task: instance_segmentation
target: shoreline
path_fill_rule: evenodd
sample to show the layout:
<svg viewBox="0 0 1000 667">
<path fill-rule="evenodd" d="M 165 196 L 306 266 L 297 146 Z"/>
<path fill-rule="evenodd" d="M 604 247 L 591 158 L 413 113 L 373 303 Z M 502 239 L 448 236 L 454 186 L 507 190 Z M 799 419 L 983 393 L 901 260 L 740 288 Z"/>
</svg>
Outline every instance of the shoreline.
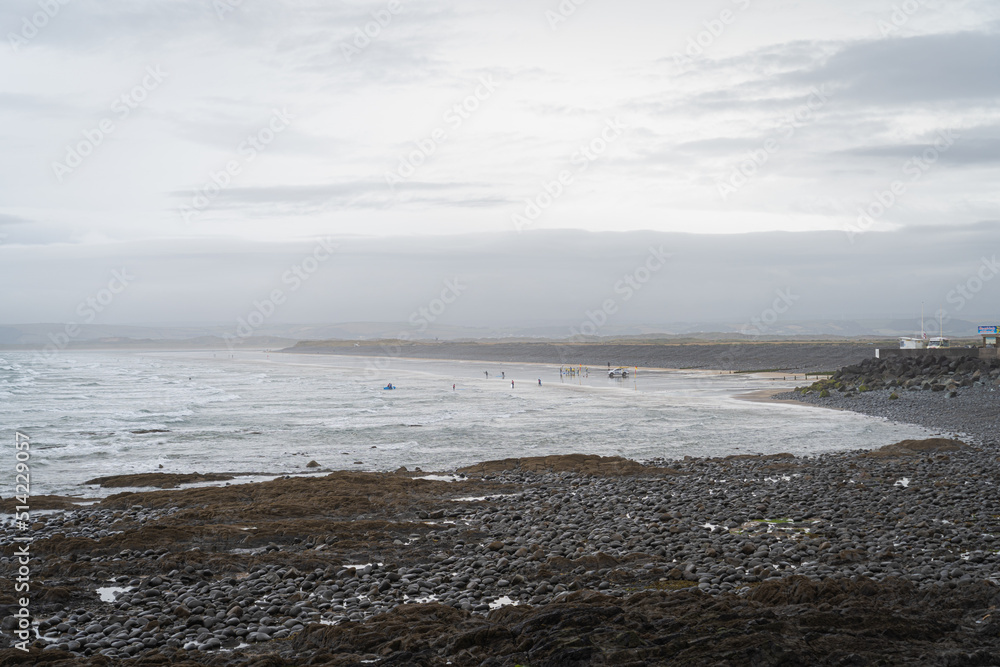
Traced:
<svg viewBox="0 0 1000 667">
<path fill-rule="evenodd" d="M 401 351 L 399 355 L 379 354 L 376 346 L 301 344 L 279 351 L 284 354 L 318 354 L 347 356 L 398 357 L 460 361 L 530 363 L 565 365 L 584 365 L 593 368 L 605 368 L 606 364 L 682 370 L 733 371 L 766 371 L 780 368 L 789 375 L 832 370 L 874 356 L 873 345 L 852 342 L 818 343 L 806 342 L 798 343 L 734 341 L 722 343 L 646 344 L 527 342 L 511 343 L 404 343 L 397 346 Z"/>
<path fill-rule="evenodd" d="M 474 363 L 486 365 L 513 365 L 542 367 L 552 370 L 558 362 L 515 360 L 497 360 L 466 358 L 448 358 L 393 355 L 389 359 L 416 362 L 424 362 L 429 361 L 463 363 Z M 736 374 L 719 369 L 656 367 L 652 366 L 638 366 L 639 371 L 700 374 L 713 376 L 719 375 Z M 270 354 L 285 354 L 289 355 L 308 354 L 313 354 L 331 357 L 384 359 L 387 355 L 341 354 L 336 352 L 324 353 L 315 353 L 311 352 L 303 353 L 286 350 L 271 351 Z M 594 371 L 598 374 L 607 372 L 607 366 L 587 366 L 583 364 L 576 364 L 572 365 L 565 363 L 559 367 L 576 368 L 582 365 Z M 743 371 L 738 374 L 749 376 L 766 375 L 764 372 L 758 373 L 750 371 Z M 636 368 L 635 366 L 622 366 L 627 369 Z"/>
<path fill-rule="evenodd" d="M 778 398 L 778 396 L 788 395 L 790 392 L 789 388 L 784 388 L 766 389 L 760 389 L 732 396 L 737 399 L 750 402 L 759 403 L 794 405 L 827 409 L 841 410 L 843 408 L 807 403 L 791 398 Z"/>
<path fill-rule="evenodd" d="M 907 430 L 890 426 L 874 425 L 870 428 L 862 421 L 845 420 L 844 424 L 858 424 L 858 430 L 874 428 L 879 437 L 866 437 L 860 432 L 857 439 L 838 437 L 830 433 L 840 422 L 834 417 L 807 415 L 796 416 L 789 411 L 747 408 L 747 399 L 758 404 L 777 403 L 773 396 L 787 386 L 781 378 L 795 377 L 776 374 L 744 373 L 739 377 L 702 369 L 674 369 L 660 373 L 645 371 L 646 382 L 642 381 L 643 371 L 639 372 L 638 390 L 652 390 L 652 404 L 672 403 L 676 394 L 680 407 L 676 412 L 683 413 L 685 400 L 696 404 L 709 403 L 740 416 L 745 415 L 754 421 L 757 428 L 770 429 L 776 420 L 814 421 L 830 425 L 818 439 L 807 438 L 807 432 L 792 423 L 789 432 L 803 435 L 789 444 L 787 436 L 769 435 L 766 443 L 757 444 L 737 431 L 726 440 L 724 447 L 710 437 L 697 442 L 688 435 L 660 437 L 664 432 L 663 424 L 654 417 L 641 442 L 652 444 L 642 447 L 630 447 L 627 441 L 618 446 L 600 433 L 584 442 L 563 441 L 548 446 L 543 443 L 536 449 L 528 447 L 511 448 L 509 456 L 524 456 L 542 452 L 550 453 L 585 452 L 597 454 L 620 454 L 641 460 L 659 456 L 682 457 L 686 455 L 712 456 L 723 452 L 737 454 L 748 451 L 778 452 L 785 451 L 798 452 L 843 449 L 849 447 L 876 447 L 892 440 L 888 438 L 921 437 L 928 432 L 921 430 Z M 425 456 L 378 456 L 374 450 L 367 456 L 368 446 L 345 447 L 345 451 L 334 451 L 328 440 L 322 440 L 302 454 L 305 458 L 290 459 L 289 465 L 282 468 L 288 475 L 306 471 L 303 465 L 312 458 L 317 459 L 323 467 L 372 471 L 390 471 L 401 465 L 419 465 L 428 470 L 446 470 L 478 460 L 482 455 L 472 451 L 449 457 Z M 84 502 L 109 495 L 113 490 L 90 488 L 83 481 L 89 477 L 75 477 L 69 474 L 54 479 L 69 482 L 58 486 L 38 488 L 39 493 L 48 492 L 77 497 Z M 267 360 L 264 354 L 254 354 L 237 361 L 237 365 L 249 370 L 262 364 L 326 366 L 330 364 L 340 365 L 342 359 L 353 360 L 345 357 L 331 357 L 320 359 L 281 356 Z M 226 470 L 232 470 L 215 457 L 210 462 L 199 465 L 172 464 L 164 471 L 172 474 Z M 572 377 L 565 388 L 546 379 L 546 387 L 556 393 L 546 401 L 562 404 L 561 389 L 569 390 L 566 395 L 572 394 L 577 383 Z M 443 377 L 456 371 L 450 362 L 423 363 L 424 370 Z M 619 385 L 598 375 L 582 383 L 597 385 L 598 390 L 617 391 Z M 463 365 L 458 375 L 474 375 L 479 368 L 479 362 Z M 143 467 L 141 459 L 136 466 L 128 466 L 128 471 L 156 473 L 155 466 Z M 686 391 L 672 393 L 671 386 L 691 386 L 692 396 Z M 305 370 L 291 369 L 283 372 L 285 376 L 305 375 Z M 217 361 L 210 354 L 201 356 L 205 363 L 215 365 Z M 515 376 L 533 375 L 534 371 L 523 367 Z M 409 364 L 398 363 L 397 370 L 412 370 Z M 676 442 L 684 442 L 693 441 L 694 447 L 676 446 Z M 179 352 L 181 365 L 190 356 L 185 352 Z M 624 394 L 614 393 L 627 403 L 634 400 Z M 511 374 L 509 366 L 495 366 L 497 376 L 502 367 Z M 271 438 L 265 434 L 257 440 L 267 443 Z M 496 385 L 501 394 L 506 394 L 501 385 Z M 555 369 L 544 364 L 538 368 Z M 528 392 L 535 392 L 534 387 L 527 387 Z M 409 431 L 403 431 L 403 439 L 408 436 Z M 654 395 L 661 391 L 665 392 L 663 396 Z M 96 470 L 91 476 L 103 473 Z M 739 400 L 743 406 L 733 405 Z M 446 388 L 452 388 L 450 379 Z M 626 388 L 632 390 L 630 381 Z M 229 362 L 219 361 L 220 366 Z M 492 366 L 489 374 L 495 374 Z"/>
<path fill-rule="evenodd" d="M 845 410 L 885 419 L 891 422 L 916 425 L 954 437 L 960 437 L 986 447 L 996 448 L 1000 443 L 1000 363 L 968 358 L 965 362 L 942 360 L 933 357 L 915 362 L 906 360 L 869 360 L 857 366 L 842 369 L 829 379 L 814 386 L 825 389 L 827 396 L 814 389 L 807 393 L 791 392 L 776 395 L 781 400 L 787 399 L 801 404 Z"/>
</svg>

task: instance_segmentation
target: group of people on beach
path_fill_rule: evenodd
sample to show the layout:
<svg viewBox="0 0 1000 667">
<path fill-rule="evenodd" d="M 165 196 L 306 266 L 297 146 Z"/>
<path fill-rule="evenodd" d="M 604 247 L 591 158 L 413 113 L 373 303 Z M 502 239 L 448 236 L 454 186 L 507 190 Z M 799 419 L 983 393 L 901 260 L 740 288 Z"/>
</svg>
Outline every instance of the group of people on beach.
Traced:
<svg viewBox="0 0 1000 667">
<path fill-rule="evenodd" d="M 397 388 L 392 383 L 388 383 L 383 389 L 389 390 Z M 542 386 L 542 381 L 539 377 L 537 381 L 538 386 Z M 457 391 L 457 383 L 453 383 L 453 391 Z M 505 372 L 501 371 L 501 378 L 505 380 Z M 515 387 L 514 380 L 511 380 L 511 386 L 512 390 Z M 485 375 L 488 380 L 489 377 L 489 371 L 485 371 Z"/>
<path fill-rule="evenodd" d="M 489 379 L 489 370 L 484 371 L 486 379 Z M 505 379 L 505 371 L 501 371 L 501 379 Z M 537 379 L 538 386 L 542 386 L 541 378 Z M 515 387 L 514 380 L 511 380 L 511 386 L 512 390 Z M 456 385 L 453 384 L 453 390 L 456 390 Z"/>
</svg>

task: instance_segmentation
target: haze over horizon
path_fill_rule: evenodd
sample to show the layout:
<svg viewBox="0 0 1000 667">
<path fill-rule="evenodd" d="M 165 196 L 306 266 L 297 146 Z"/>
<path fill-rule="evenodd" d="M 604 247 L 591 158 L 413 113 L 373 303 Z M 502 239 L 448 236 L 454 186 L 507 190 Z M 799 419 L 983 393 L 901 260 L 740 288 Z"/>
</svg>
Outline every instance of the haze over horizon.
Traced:
<svg viewBox="0 0 1000 667">
<path fill-rule="evenodd" d="M 985 1 L 822 1 L 803 6 L 776 0 L 722 0 L 706 3 L 449 3 L 175 2 L 150 8 L 124 2 L 15 0 L 0 7 L 0 112 L 4 155 L 0 175 L 0 324 L 44 322 L 113 324 L 234 323 L 256 312 L 261 323 L 413 322 L 413 314 L 432 307 L 441 325 L 506 328 L 541 322 L 573 327 L 601 310 L 609 328 L 654 322 L 751 321 L 781 304 L 776 322 L 858 317 L 881 313 L 916 314 L 997 323 L 1000 153 L 1000 5 Z"/>
</svg>

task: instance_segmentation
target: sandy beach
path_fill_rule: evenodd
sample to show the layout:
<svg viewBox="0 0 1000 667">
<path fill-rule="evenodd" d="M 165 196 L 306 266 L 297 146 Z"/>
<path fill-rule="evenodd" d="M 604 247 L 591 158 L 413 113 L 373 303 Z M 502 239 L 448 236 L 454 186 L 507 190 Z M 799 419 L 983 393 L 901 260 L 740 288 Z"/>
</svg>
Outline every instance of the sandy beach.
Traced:
<svg viewBox="0 0 1000 667">
<path fill-rule="evenodd" d="M 559 365 L 585 365 L 593 369 L 619 365 L 666 369 L 723 371 L 769 371 L 780 368 L 778 374 L 789 375 L 829 371 L 857 362 L 874 355 L 874 346 L 852 342 L 842 343 L 760 343 L 749 340 L 706 344 L 628 344 L 533 342 L 489 342 L 461 343 L 457 342 L 388 344 L 370 343 L 359 345 L 349 341 L 302 342 L 283 351 L 296 354 L 380 355 L 427 359 L 444 359 L 554 364 Z"/>
<path fill-rule="evenodd" d="M 781 388 L 758 390 L 737 395 L 736 398 L 747 401 L 763 403 L 774 403 L 803 405 L 802 402 L 792 398 L 778 398 L 788 393 L 788 389 L 784 387 Z M 820 407 L 828 407 L 826 406 L 817 406 Z"/>
</svg>

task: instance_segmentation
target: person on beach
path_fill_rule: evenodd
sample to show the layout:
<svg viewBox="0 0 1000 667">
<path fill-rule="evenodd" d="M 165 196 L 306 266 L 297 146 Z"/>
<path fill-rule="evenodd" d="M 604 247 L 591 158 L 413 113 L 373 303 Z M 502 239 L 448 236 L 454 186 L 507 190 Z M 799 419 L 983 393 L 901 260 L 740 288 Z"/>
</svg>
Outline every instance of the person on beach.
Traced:
<svg viewBox="0 0 1000 667">
<path fill-rule="evenodd" d="M 511 387 L 513 390 L 514 386 L 514 382 L 512 379 L 511 383 Z"/>
<path fill-rule="evenodd" d="M 456 389 L 456 384 L 453 384 L 453 391 L 457 390 Z"/>
<path fill-rule="evenodd" d="M 486 376 L 487 380 L 489 376 L 488 371 L 485 371 Z"/>
<path fill-rule="evenodd" d="M 538 386 L 542 386 L 542 382 L 540 378 L 538 380 Z"/>
<path fill-rule="evenodd" d="M 505 372 L 502 371 L 502 379 L 505 379 Z"/>
</svg>

